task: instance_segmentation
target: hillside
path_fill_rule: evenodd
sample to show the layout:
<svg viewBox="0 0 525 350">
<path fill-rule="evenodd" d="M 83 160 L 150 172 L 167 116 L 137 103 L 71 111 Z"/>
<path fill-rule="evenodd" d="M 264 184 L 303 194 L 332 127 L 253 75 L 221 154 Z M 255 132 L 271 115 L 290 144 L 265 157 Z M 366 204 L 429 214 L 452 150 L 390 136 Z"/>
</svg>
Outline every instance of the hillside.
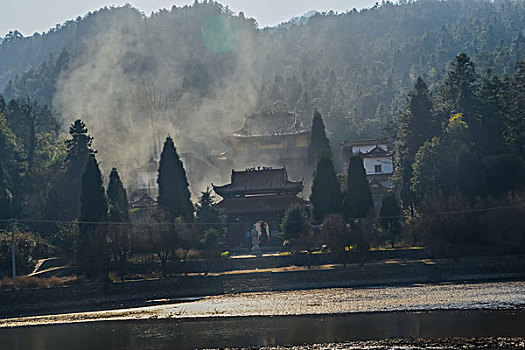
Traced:
<svg viewBox="0 0 525 350">
<path fill-rule="evenodd" d="M 472 57 L 478 72 L 484 72 L 489 68 L 497 74 L 512 74 L 516 62 L 525 56 L 525 41 L 522 31 L 525 26 L 525 1 L 452 0 L 422 0 L 416 1 L 386 2 L 369 9 L 338 14 L 316 14 L 296 25 L 259 29 L 255 21 L 232 13 L 220 4 L 209 2 L 159 11 L 148 18 L 132 7 L 106 8 L 65 23 L 44 34 L 25 38 L 13 34 L 0 43 L 0 80 L 6 99 L 28 96 L 47 102 L 55 108 L 66 126 L 77 116 L 83 117 L 95 137 L 94 146 L 109 158 L 102 160 L 125 168 L 133 160 L 147 158 L 151 148 L 151 129 L 160 130 L 160 137 L 169 132 L 181 148 L 205 155 L 224 150 L 218 136 L 217 129 L 232 130 L 242 124 L 244 114 L 270 107 L 274 101 L 283 100 L 308 124 L 316 107 L 322 113 L 334 147 L 345 138 L 392 136 L 392 123 L 417 77 L 421 74 L 433 91 L 443 78 L 448 64 L 460 51 Z M 104 150 L 110 149 L 121 155 L 113 160 Z"/>
</svg>

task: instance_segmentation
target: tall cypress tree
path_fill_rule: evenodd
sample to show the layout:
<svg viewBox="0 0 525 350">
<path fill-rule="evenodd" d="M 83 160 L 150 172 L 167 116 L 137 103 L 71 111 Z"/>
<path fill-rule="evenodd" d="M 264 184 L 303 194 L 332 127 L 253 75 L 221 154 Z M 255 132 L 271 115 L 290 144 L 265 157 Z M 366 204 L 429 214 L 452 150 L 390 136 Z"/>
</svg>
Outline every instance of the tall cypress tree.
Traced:
<svg viewBox="0 0 525 350">
<path fill-rule="evenodd" d="M 325 132 L 325 128 L 321 114 L 316 110 L 314 113 L 312 124 L 310 144 L 308 149 L 307 160 L 309 166 L 314 167 L 317 163 L 319 154 L 322 150 L 329 153 L 331 157 L 331 151 L 328 139 Z"/>
<path fill-rule="evenodd" d="M 109 221 L 113 222 L 124 223 L 129 222 L 129 211 L 126 191 L 120 179 L 117 169 L 113 168 L 110 174 L 107 193 L 109 208 Z M 130 249 L 129 225 L 119 224 L 110 224 L 108 232 L 108 240 L 110 244 L 110 249 L 115 260 L 118 259 L 119 273 L 120 277 L 124 278 L 127 259 L 127 255 Z"/>
<path fill-rule="evenodd" d="M 344 194 L 343 211 L 343 215 L 346 220 L 352 220 L 367 217 L 373 207 L 373 202 L 368 181 L 366 177 L 366 173 L 361 156 L 357 154 L 350 158 L 347 176 L 347 186 Z"/>
<path fill-rule="evenodd" d="M 166 211 L 172 220 L 180 216 L 189 222 L 193 217 L 194 208 L 190 199 L 191 195 L 189 190 L 189 186 L 183 165 L 178 155 L 172 138 L 168 136 L 165 141 L 161 155 L 158 174 L 157 182 L 159 186 L 158 205 Z"/>
<path fill-rule="evenodd" d="M 310 199 L 313 219 L 317 222 L 322 222 L 326 214 L 341 213 L 342 209 L 342 196 L 340 187 L 334 168 L 329 150 L 325 148 L 321 151 L 314 175 Z"/>
<path fill-rule="evenodd" d="M 62 192 L 61 199 L 61 207 L 57 214 L 64 219 L 71 220 L 80 217 L 80 196 L 82 180 L 88 158 L 96 152 L 91 149 L 92 138 L 88 133 L 85 123 L 78 119 L 70 127 L 69 132 L 72 138 L 66 141 L 67 151 L 64 183 L 63 188 L 55 190 Z"/>
<path fill-rule="evenodd" d="M 81 184 L 80 205 L 80 221 L 87 222 L 100 222 L 105 219 L 108 209 L 102 178 L 101 172 L 95 156 L 94 154 L 90 154 L 87 161 Z"/>
<path fill-rule="evenodd" d="M 110 173 L 109 182 L 108 186 L 107 193 L 109 208 L 109 217 L 110 221 L 115 222 L 129 222 L 129 212 L 127 196 L 126 190 L 123 185 L 120 179 L 117 169 L 113 168 Z"/>
<path fill-rule="evenodd" d="M 80 231 L 79 261 L 88 274 L 98 272 L 102 275 L 109 259 L 106 237 L 106 233 L 101 224 L 106 219 L 108 208 L 100 170 L 94 154 L 92 152 L 88 157 L 84 173 L 82 177 L 80 197 L 80 219 L 81 223 L 79 226 Z"/>
</svg>

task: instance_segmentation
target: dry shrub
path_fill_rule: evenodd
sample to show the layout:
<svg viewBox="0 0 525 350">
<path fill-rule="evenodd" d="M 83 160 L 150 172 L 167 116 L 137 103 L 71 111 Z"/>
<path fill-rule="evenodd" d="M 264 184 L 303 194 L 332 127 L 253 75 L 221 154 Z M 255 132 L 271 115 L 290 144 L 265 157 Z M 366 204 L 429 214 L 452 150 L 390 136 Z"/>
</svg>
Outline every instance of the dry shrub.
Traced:
<svg viewBox="0 0 525 350">
<path fill-rule="evenodd" d="M 64 286 L 78 284 L 79 280 L 74 274 L 73 276 L 59 277 L 54 276 L 49 278 L 43 278 L 31 276 L 18 276 L 16 280 L 17 282 L 17 289 L 44 288 Z M 0 289 L 5 290 L 12 289 L 13 283 L 11 278 L 5 277 L 0 282 Z"/>
</svg>

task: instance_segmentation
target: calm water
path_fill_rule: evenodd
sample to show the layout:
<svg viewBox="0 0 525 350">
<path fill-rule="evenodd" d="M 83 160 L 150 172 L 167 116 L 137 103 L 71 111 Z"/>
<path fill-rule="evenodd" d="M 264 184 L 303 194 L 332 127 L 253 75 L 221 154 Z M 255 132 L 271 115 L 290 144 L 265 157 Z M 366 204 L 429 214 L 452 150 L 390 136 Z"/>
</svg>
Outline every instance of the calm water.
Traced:
<svg viewBox="0 0 525 350">
<path fill-rule="evenodd" d="M 437 311 L 384 312 L 323 315 L 236 317 L 225 317 L 194 319 L 175 319 L 98 322 L 0 329 L 0 349 L 22 349 L 182 349 L 284 345 L 407 337 L 423 337 L 427 338 L 463 336 L 468 337 L 493 336 L 525 336 L 525 310 L 443 310 Z"/>
</svg>

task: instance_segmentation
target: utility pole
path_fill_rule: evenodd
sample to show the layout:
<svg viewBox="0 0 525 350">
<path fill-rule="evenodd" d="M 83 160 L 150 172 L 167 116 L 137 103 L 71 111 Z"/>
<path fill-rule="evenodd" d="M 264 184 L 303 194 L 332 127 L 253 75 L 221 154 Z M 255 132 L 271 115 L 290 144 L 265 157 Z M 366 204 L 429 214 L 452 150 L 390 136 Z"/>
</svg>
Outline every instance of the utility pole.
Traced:
<svg viewBox="0 0 525 350">
<path fill-rule="evenodd" d="M 12 260 L 12 272 L 13 290 L 16 290 L 16 267 L 15 240 L 15 234 L 16 222 L 14 219 L 10 222 L 12 223 L 11 227 L 12 235 L 11 240 Z"/>
</svg>

